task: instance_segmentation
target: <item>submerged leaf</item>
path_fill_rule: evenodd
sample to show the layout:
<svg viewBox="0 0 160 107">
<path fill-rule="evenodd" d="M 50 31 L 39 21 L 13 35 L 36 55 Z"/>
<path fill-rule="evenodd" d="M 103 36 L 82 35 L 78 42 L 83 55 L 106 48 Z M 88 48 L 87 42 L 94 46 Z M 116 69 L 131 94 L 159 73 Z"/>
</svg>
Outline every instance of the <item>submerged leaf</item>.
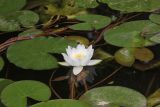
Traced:
<svg viewBox="0 0 160 107">
<path fill-rule="evenodd" d="M 7 51 L 7 57 L 9 60 L 11 62 L 18 66 L 23 68 L 26 69 L 42 70 L 56 68 L 58 65 L 57 60 L 50 54 L 56 53 L 60 53 L 65 52 L 65 50 L 68 45 L 72 45 L 76 43 L 66 40 L 63 38 L 57 38 L 49 37 L 47 38 L 43 37 L 39 37 L 31 40 L 27 40 L 18 42 L 15 44 L 10 46 Z"/>
<path fill-rule="evenodd" d="M 4 62 L 1 56 L 0 59 L 0 72 L 2 70 L 4 66 Z"/>
<path fill-rule="evenodd" d="M 34 29 L 30 29 L 23 31 L 25 32 L 21 32 L 18 36 L 30 36 L 40 34 L 44 33 L 43 32 L 43 31 L 38 29 L 32 28 Z"/>
<path fill-rule="evenodd" d="M 6 107 L 17 107 L 18 104 L 18 107 L 27 107 L 27 97 L 29 97 L 35 100 L 41 101 L 45 101 L 49 99 L 51 95 L 51 92 L 48 86 L 42 83 L 37 81 L 27 80 L 25 80 L 21 81 L 15 82 L 9 85 L 3 90 L 1 95 L 1 99 L 3 103 Z"/>
</svg>

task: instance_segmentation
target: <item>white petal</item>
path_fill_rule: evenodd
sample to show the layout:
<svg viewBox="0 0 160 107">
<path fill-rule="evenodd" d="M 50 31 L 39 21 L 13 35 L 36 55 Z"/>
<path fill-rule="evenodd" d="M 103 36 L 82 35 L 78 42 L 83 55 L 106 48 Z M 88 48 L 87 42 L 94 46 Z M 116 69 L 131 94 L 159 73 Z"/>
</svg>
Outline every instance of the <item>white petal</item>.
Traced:
<svg viewBox="0 0 160 107">
<path fill-rule="evenodd" d="M 65 53 L 62 53 L 63 56 L 65 61 L 71 65 L 73 65 L 73 63 L 71 59 L 70 60 L 70 56 L 69 58 Z"/>
<path fill-rule="evenodd" d="M 66 62 L 58 62 L 60 65 L 65 66 L 69 66 L 71 65 Z"/>
<path fill-rule="evenodd" d="M 83 66 L 75 66 L 77 67 L 73 67 L 73 74 L 75 75 L 77 75 L 83 70 Z"/>
<path fill-rule="evenodd" d="M 90 61 L 87 65 L 91 66 L 89 65 L 95 65 L 101 62 L 103 60 L 96 59 L 94 60 L 90 60 Z"/>
</svg>

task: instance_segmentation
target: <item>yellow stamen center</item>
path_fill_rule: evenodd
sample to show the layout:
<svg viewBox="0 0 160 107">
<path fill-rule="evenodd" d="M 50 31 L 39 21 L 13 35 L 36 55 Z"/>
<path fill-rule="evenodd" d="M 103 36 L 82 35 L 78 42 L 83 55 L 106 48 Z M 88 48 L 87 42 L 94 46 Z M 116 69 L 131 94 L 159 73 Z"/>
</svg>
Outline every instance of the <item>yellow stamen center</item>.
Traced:
<svg viewBox="0 0 160 107">
<path fill-rule="evenodd" d="M 85 53 L 75 53 L 77 54 L 73 54 L 73 58 L 78 59 L 83 59 L 85 55 L 83 54 Z"/>
</svg>

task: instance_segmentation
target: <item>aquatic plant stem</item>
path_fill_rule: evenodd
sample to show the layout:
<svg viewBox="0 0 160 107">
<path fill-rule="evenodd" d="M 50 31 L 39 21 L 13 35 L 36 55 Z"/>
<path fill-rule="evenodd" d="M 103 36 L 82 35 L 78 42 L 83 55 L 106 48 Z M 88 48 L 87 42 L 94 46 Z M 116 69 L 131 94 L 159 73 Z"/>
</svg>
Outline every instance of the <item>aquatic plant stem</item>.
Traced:
<svg viewBox="0 0 160 107">
<path fill-rule="evenodd" d="M 85 87 L 85 92 L 88 91 L 88 87 L 85 79 L 81 80 L 83 81 L 84 89 Z"/>
<path fill-rule="evenodd" d="M 62 99 L 62 98 L 56 91 L 53 87 L 52 82 L 53 77 L 56 71 L 53 71 L 49 80 L 49 86 L 51 90 L 57 98 Z"/>
</svg>

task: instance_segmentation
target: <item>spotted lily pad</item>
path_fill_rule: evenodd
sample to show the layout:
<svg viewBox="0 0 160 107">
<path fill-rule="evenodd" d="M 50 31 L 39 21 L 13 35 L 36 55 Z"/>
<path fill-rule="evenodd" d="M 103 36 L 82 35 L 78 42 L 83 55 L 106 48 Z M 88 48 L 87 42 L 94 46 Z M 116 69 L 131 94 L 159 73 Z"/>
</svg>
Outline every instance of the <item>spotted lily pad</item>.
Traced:
<svg viewBox="0 0 160 107">
<path fill-rule="evenodd" d="M 145 44 L 145 40 L 143 36 L 144 36 L 149 34 L 150 36 L 155 35 L 155 33 L 160 31 L 160 26 L 151 22 L 152 21 L 146 20 L 142 20 L 138 21 L 135 21 L 127 22 L 105 32 L 104 34 L 104 38 L 106 42 L 112 45 L 113 45 L 121 47 L 143 47 Z"/>
<path fill-rule="evenodd" d="M 110 25 L 111 19 L 110 18 L 106 16 L 98 15 L 89 14 L 87 15 L 76 16 L 76 19 L 82 21 L 82 23 L 80 23 L 70 26 L 71 29 L 78 30 L 95 30 L 96 29 L 97 30 L 102 28 L 108 25 L 109 23 Z"/>
<path fill-rule="evenodd" d="M 27 97 L 29 97 L 35 100 L 41 101 L 45 101 L 49 99 L 51 95 L 51 92 L 48 86 L 42 83 L 37 81 L 28 80 L 25 80 L 21 81 L 15 82 L 9 85 L 2 91 L 1 96 L 1 100 L 3 104 L 7 107 L 17 107 L 17 104 L 20 107 L 27 107 Z"/>
<path fill-rule="evenodd" d="M 136 91 L 128 88 L 117 86 L 105 86 L 107 87 L 103 87 L 95 88 L 86 92 L 86 93 L 79 98 L 81 99 L 79 100 L 84 101 L 88 103 L 94 107 L 107 107 L 111 104 L 113 104 L 126 107 L 146 107 L 147 102 L 145 97 L 143 95 Z"/>
<path fill-rule="evenodd" d="M 68 45 L 72 45 L 76 43 L 67 40 L 63 38 L 57 38 L 49 37 L 47 38 L 43 37 L 39 37 L 31 40 L 27 40 L 18 42 L 9 47 L 7 51 L 7 57 L 9 60 L 11 62 L 18 66 L 23 68 L 26 69 L 42 70 L 56 68 L 58 64 L 57 61 L 52 54 L 55 53 L 59 53 L 65 52 L 65 50 Z"/>
<path fill-rule="evenodd" d="M 88 104 L 81 101 L 68 99 L 61 99 L 59 100 L 51 100 L 47 102 L 44 102 L 36 104 L 30 107 L 93 107 Z"/>
</svg>

